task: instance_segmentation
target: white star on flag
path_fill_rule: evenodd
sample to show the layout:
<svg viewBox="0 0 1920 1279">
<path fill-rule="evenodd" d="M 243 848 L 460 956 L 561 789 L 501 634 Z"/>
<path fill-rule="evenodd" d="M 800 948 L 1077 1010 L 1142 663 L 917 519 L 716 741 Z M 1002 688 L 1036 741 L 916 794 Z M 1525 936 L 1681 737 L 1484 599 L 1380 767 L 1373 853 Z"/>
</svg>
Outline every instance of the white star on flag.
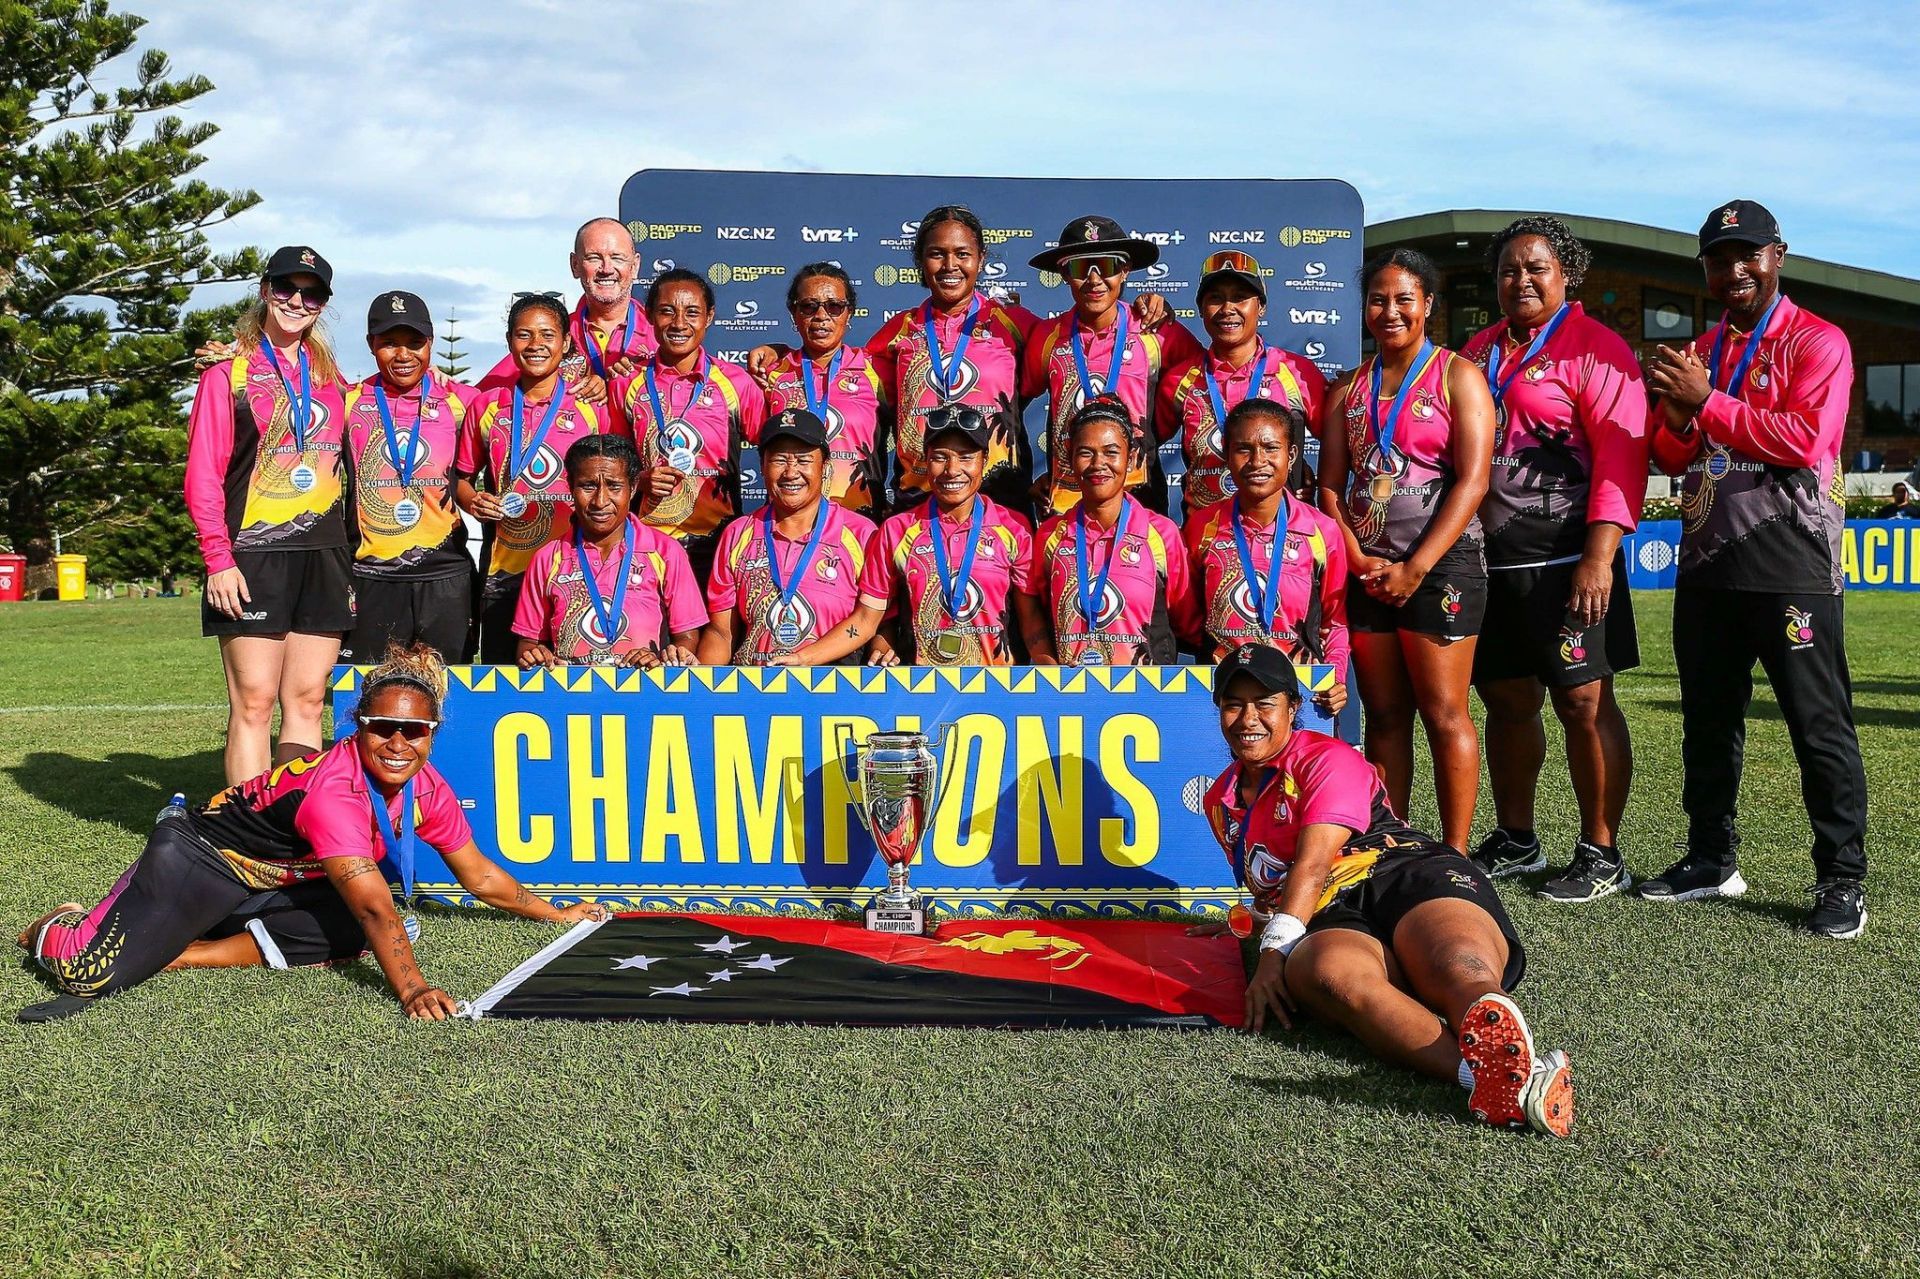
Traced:
<svg viewBox="0 0 1920 1279">
<path fill-rule="evenodd" d="M 764 953 L 754 960 L 743 962 L 742 968 L 762 970 L 771 973 L 781 965 L 791 961 L 791 957 L 775 958 L 768 953 Z"/>
<path fill-rule="evenodd" d="M 747 947 L 749 943 L 733 941 L 729 935 L 725 934 L 715 942 L 699 944 L 699 949 L 709 952 L 720 952 L 730 955 L 733 951 Z"/>
<path fill-rule="evenodd" d="M 694 986 L 687 982 L 683 982 L 675 986 L 651 989 L 650 997 L 661 995 L 675 995 L 689 997 L 694 993 L 703 991 L 707 988 Z"/>
<path fill-rule="evenodd" d="M 655 964 L 662 961 L 658 958 L 641 955 L 635 955 L 624 959 L 620 959 L 615 962 L 615 970 L 636 969 L 645 971 Z"/>
<path fill-rule="evenodd" d="M 710 981 L 715 982 L 730 982 L 736 974 L 730 968 L 708 973 Z"/>
</svg>

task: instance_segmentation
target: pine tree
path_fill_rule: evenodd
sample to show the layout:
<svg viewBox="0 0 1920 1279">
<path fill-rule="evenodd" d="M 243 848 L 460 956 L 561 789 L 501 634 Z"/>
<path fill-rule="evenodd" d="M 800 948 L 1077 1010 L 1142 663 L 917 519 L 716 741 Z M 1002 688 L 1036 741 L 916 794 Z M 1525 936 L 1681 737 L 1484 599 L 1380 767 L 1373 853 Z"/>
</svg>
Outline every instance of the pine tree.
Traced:
<svg viewBox="0 0 1920 1279">
<path fill-rule="evenodd" d="M 135 526 L 155 512 L 179 507 L 186 438 L 183 396 L 194 373 L 190 352 L 210 335 L 230 333 L 236 309 L 185 310 L 196 287 L 257 277 L 262 263 L 254 250 L 214 254 L 204 234 L 259 202 L 256 192 L 218 190 L 191 176 L 206 159 L 198 150 L 217 130 L 209 123 L 187 124 L 169 111 L 213 89 L 202 75 L 175 79 L 166 54 L 147 48 L 124 63 L 145 20 L 113 10 L 107 0 L 0 0 L 0 178 L 10 197 L 0 209 L 0 538 L 39 566 L 50 556 L 53 532 L 87 529 L 68 549 L 87 549 L 90 536 Z M 154 520 L 151 552 L 161 565 L 195 566 L 190 525 Z"/>
<path fill-rule="evenodd" d="M 441 347 L 440 358 L 436 368 L 448 381 L 460 381 L 470 368 L 462 362 L 465 356 L 457 326 L 457 310 L 450 309 L 446 326 L 444 342 Z"/>
</svg>

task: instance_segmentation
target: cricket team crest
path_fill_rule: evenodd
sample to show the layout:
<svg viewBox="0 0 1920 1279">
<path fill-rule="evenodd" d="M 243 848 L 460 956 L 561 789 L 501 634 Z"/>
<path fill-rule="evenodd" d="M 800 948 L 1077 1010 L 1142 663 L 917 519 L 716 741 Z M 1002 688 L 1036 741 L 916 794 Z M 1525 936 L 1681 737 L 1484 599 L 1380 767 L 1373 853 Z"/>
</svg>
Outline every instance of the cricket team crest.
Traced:
<svg viewBox="0 0 1920 1279">
<path fill-rule="evenodd" d="M 1791 649 L 1798 650 L 1811 647 L 1815 638 L 1813 619 L 1810 612 L 1793 606 L 1788 606 L 1785 611 L 1785 634 Z"/>
</svg>

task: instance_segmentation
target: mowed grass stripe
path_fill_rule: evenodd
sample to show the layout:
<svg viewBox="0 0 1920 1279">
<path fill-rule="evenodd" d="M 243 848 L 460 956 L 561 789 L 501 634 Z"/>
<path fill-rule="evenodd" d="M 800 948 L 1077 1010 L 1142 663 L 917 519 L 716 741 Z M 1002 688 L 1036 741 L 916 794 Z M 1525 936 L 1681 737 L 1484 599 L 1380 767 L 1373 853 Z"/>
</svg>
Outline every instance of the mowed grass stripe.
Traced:
<svg viewBox="0 0 1920 1279">
<path fill-rule="evenodd" d="M 1579 1073 L 1581 1131 L 1555 1145 L 1469 1126 L 1458 1091 L 1373 1064 L 1345 1038 L 1314 1026 L 1257 1040 L 1232 1034 L 1044 1033 L 502 1023 L 430 1027 L 403 1022 L 370 963 L 338 971 L 168 975 L 75 1021 L 31 1030 L 0 1022 L 0 1253 L 2 1274 L 554 1275 L 1255 1274 L 1914 1273 L 1920 1194 L 1913 981 L 1920 807 L 1920 632 L 1911 598 L 1858 595 L 1848 602 L 1856 691 L 1871 790 L 1871 926 L 1861 944 L 1820 943 L 1789 932 L 1812 877 L 1796 770 L 1770 694 L 1755 696 L 1742 815 L 1747 900 L 1664 910 L 1620 898 L 1569 910 L 1501 885 L 1532 959 L 1520 996 L 1543 1042 L 1571 1050 Z M 175 788 L 199 798 L 218 785 L 223 693 L 215 650 L 182 602 L 0 606 L 0 705 L 206 703 L 208 710 L 0 723 L 0 918 L 11 930 L 63 897 L 96 898 L 133 856 L 155 810 Z M 1639 755 L 1624 844 L 1636 875 L 1661 870 L 1680 831 L 1677 691 L 1667 644 L 1667 596 L 1638 596 L 1646 668 L 1620 680 Z M 420 955 L 429 975 L 462 998 L 477 995 L 557 933 L 482 913 L 430 912 Z M 1541 833 L 1560 860 L 1576 831 L 1552 725 Z M 19 964 L 0 971 L 0 1012 L 46 996 Z M 1434 817 L 1423 781 L 1414 820 Z"/>
</svg>

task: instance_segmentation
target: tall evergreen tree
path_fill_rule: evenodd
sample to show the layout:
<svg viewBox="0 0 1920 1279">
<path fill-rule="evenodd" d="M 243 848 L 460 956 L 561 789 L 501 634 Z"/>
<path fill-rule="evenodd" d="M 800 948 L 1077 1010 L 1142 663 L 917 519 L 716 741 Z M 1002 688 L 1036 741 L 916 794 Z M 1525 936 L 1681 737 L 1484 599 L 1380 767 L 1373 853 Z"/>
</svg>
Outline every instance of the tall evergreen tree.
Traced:
<svg viewBox="0 0 1920 1279">
<path fill-rule="evenodd" d="M 444 339 L 441 343 L 440 358 L 435 368 L 449 381 L 460 381 L 470 368 L 462 362 L 465 356 L 458 331 L 457 310 L 450 309 L 445 329 Z"/>
<path fill-rule="evenodd" d="M 186 440 L 183 395 L 193 375 L 192 350 L 209 336 L 231 332 L 234 307 L 187 311 L 194 288 L 257 277 L 262 265 L 254 250 L 214 254 L 204 233 L 259 203 L 254 191 L 222 191 L 190 176 L 205 162 L 198 149 L 217 131 L 211 123 L 189 124 L 169 112 L 213 89 L 202 75 L 176 78 L 164 52 L 146 48 L 124 63 L 145 20 L 98 0 L 0 0 L 0 178 L 10 198 L 0 210 L 0 538 L 37 565 L 50 556 L 52 534 L 73 529 L 127 531 L 129 519 L 178 506 Z M 191 529 L 174 519 L 153 521 L 154 554 L 161 565 L 193 563 Z"/>
</svg>

